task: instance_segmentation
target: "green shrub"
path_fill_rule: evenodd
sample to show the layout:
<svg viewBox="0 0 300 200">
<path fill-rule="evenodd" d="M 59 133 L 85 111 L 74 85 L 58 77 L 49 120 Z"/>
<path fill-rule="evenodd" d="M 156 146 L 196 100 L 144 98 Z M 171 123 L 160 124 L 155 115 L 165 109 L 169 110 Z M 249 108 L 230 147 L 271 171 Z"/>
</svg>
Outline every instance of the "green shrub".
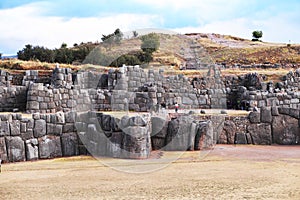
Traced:
<svg viewBox="0 0 300 200">
<path fill-rule="evenodd" d="M 259 41 L 259 38 L 262 38 L 263 34 L 263 32 L 258 30 L 256 30 L 252 32 L 252 37 L 253 37 L 252 41 Z"/>
</svg>

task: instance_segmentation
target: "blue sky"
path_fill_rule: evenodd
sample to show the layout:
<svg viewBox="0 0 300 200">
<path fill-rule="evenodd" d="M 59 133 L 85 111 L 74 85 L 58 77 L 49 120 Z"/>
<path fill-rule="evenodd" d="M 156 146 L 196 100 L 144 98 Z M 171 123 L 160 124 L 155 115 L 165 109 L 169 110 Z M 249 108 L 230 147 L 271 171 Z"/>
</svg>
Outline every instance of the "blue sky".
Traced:
<svg viewBox="0 0 300 200">
<path fill-rule="evenodd" d="M 39 45 L 54 48 L 58 47 L 64 42 L 71 46 L 75 43 L 93 41 L 91 42 L 100 41 L 101 34 L 107 34 L 113 32 L 116 28 L 120 28 L 123 32 L 146 28 L 158 28 L 171 30 L 180 33 L 196 32 L 228 34 L 250 39 L 252 30 L 262 30 L 264 34 L 263 40 L 270 42 L 279 42 L 288 43 L 289 39 L 293 43 L 300 43 L 300 1 L 296 0 L 288 0 L 284 1 L 280 0 L 253 0 L 249 1 L 239 0 L 130 0 L 28 0 L 0 0 L 0 53 L 8 54 L 15 54 L 27 44 Z"/>
</svg>

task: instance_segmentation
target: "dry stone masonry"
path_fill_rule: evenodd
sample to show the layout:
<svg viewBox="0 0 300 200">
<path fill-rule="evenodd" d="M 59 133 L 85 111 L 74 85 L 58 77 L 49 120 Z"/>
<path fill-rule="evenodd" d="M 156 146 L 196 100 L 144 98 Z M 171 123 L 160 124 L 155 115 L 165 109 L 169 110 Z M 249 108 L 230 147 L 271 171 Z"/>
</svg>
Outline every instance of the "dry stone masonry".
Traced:
<svg viewBox="0 0 300 200">
<path fill-rule="evenodd" d="M 165 76 L 163 70 L 146 70 L 136 66 L 123 66 L 118 70 L 112 69 L 105 74 L 94 71 L 83 71 L 73 72 L 69 69 L 56 68 L 50 77 L 40 77 L 37 70 L 25 71 L 22 81 L 13 81 L 21 78 L 0 70 L 0 111 L 14 112 L 0 115 L 0 159 L 5 162 L 12 162 L 88 154 L 121 158 L 142 159 L 149 158 L 151 150 L 165 150 L 169 151 L 188 150 L 196 150 L 212 148 L 215 143 L 230 144 L 277 144 L 292 145 L 299 144 L 300 136 L 299 126 L 300 110 L 300 74 L 299 70 L 289 73 L 282 78 L 282 82 L 274 84 L 272 82 L 266 83 L 263 76 L 253 73 L 242 76 L 231 76 L 221 77 L 219 66 L 211 65 L 206 77 L 188 78 L 182 75 Z M 248 116 L 227 116 L 225 111 L 222 115 L 203 115 L 192 112 L 188 114 L 180 113 L 167 113 L 167 109 L 173 109 L 176 102 L 180 105 L 180 109 L 208 109 L 213 108 L 224 109 L 229 108 L 253 110 L 257 107 L 256 111 L 251 112 Z M 103 113 L 103 111 L 124 111 L 123 117 L 118 117 Z M 15 111 L 25 112 L 33 115 L 25 117 Z M 137 115 L 131 116 L 126 114 L 130 111 L 137 111 Z M 164 103 L 166 109 L 161 108 Z"/>
</svg>

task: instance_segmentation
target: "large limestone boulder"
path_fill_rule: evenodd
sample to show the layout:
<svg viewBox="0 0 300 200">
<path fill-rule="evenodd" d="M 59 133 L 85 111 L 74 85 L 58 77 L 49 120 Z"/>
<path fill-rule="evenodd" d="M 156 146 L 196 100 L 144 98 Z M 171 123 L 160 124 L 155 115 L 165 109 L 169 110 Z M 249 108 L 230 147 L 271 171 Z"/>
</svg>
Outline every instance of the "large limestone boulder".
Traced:
<svg viewBox="0 0 300 200">
<path fill-rule="evenodd" d="M 0 121 L 0 136 L 9 136 L 10 134 L 10 126 L 8 121 Z"/>
<path fill-rule="evenodd" d="M 47 135 L 43 137 L 38 139 L 39 143 L 39 154 L 41 159 L 52 158 L 59 157 L 63 156 L 62 155 L 61 141 L 59 136 L 51 136 Z"/>
<path fill-rule="evenodd" d="M 250 124 L 248 127 L 248 132 L 250 133 L 252 140 L 253 144 L 258 145 L 268 145 L 272 144 L 272 138 L 271 129 L 271 125 L 267 123 L 261 123 L 257 124 Z"/>
<path fill-rule="evenodd" d="M 174 119 L 171 120 L 168 125 L 168 129 L 166 137 L 166 145 L 164 149 L 164 150 L 171 151 L 185 151 L 189 149 L 194 149 L 194 145 L 195 139 L 196 131 L 197 130 L 192 127 L 193 119 L 187 116 L 182 116 L 182 117 Z"/>
<path fill-rule="evenodd" d="M 221 144 L 234 144 L 235 141 L 236 127 L 235 123 L 233 121 L 229 121 L 229 120 L 224 122 L 224 126 L 222 131 L 219 137 L 218 143 Z"/>
<path fill-rule="evenodd" d="M 101 128 L 99 124 L 95 123 L 97 124 L 92 123 L 94 124 L 88 124 L 87 128 L 86 133 L 80 136 L 80 138 L 85 146 L 89 152 L 91 154 L 94 156 L 106 156 L 107 152 L 107 147 L 108 139 L 104 132 Z"/>
<path fill-rule="evenodd" d="M 271 123 L 272 121 L 272 117 L 271 108 L 269 107 L 262 107 L 261 110 L 261 122 L 264 123 Z"/>
<path fill-rule="evenodd" d="M 194 150 L 199 150 L 212 148 L 214 144 L 214 130 L 212 121 L 208 120 L 210 121 L 203 121 L 198 123 L 196 131 L 195 139 Z"/>
<path fill-rule="evenodd" d="M 151 118 L 151 126 L 152 124 L 151 131 L 151 138 L 152 148 L 153 150 L 157 150 L 162 149 L 165 145 L 165 138 L 167 134 L 168 126 L 168 120 L 165 118 L 157 116 L 155 116 Z"/>
<path fill-rule="evenodd" d="M 116 158 L 121 158 L 123 154 L 123 139 L 124 135 L 123 132 L 113 132 L 111 136 L 107 145 L 107 155 Z"/>
<path fill-rule="evenodd" d="M 244 133 L 236 133 L 235 138 L 235 144 L 248 144 L 247 135 Z"/>
<path fill-rule="evenodd" d="M 31 161 L 32 160 L 37 160 L 39 155 L 37 154 L 39 153 L 38 150 L 38 140 L 35 138 L 27 140 L 26 141 L 26 156 L 27 160 Z"/>
<path fill-rule="evenodd" d="M 78 143 L 78 138 L 76 133 L 66 133 L 62 134 L 61 138 L 62 152 L 63 156 L 74 156 L 79 154 Z"/>
<path fill-rule="evenodd" d="M 25 147 L 24 142 L 19 136 L 17 137 L 5 137 L 6 141 L 5 141 L 8 148 L 7 151 L 8 156 L 8 160 L 11 162 L 25 161 Z"/>
<path fill-rule="evenodd" d="M 12 120 L 12 122 L 10 124 L 10 130 L 11 136 L 20 136 L 20 121 L 18 120 Z"/>
<path fill-rule="evenodd" d="M 274 143 L 286 145 L 300 144 L 300 131 L 298 121 L 298 119 L 291 117 L 287 115 L 282 115 L 278 116 L 274 116 L 273 119 L 272 126 Z"/>
<path fill-rule="evenodd" d="M 145 159 L 149 157 L 151 149 L 150 133 L 147 127 L 135 126 L 130 126 L 124 129 L 123 130 L 124 135 L 123 144 L 123 154 L 124 158 L 143 159 Z"/>
<path fill-rule="evenodd" d="M 42 119 L 38 119 L 40 120 L 35 120 L 34 123 L 34 127 L 33 131 L 34 137 L 38 138 L 46 135 L 46 121 Z"/>
<path fill-rule="evenodd" d="M 0 158 L 3 162 L 7 162 L 8 158 L 7 157 L 7 153 L 5 139 L 4 137 L 0 137 Z"/>
<path fill-rule="evenodd" d="M 111 124 L 112 126 L 112 117 L 110 115 L 106 115 L 102 114 L 98 116 L 99 122 L 100 125 L 102 130 L 105 131 L 111 131 L 112 127 Z"/>
</svg>

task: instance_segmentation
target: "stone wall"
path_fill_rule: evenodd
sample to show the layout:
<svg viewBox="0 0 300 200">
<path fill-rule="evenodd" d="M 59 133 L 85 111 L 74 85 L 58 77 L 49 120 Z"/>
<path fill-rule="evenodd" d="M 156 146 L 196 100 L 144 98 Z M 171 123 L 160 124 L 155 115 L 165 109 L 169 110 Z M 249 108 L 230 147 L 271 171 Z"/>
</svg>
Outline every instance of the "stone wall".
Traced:
<svg viewBox="0 0 300 200">
<path fill-rule="evenodd" d="M 42 114 L 36 113 L 32 115 L 32 118 L 25 118 L 20 114 L 4 114 L 0 115 L 0 158 L 5 162 L 16 162 L 21 161 L 53 158 L 65 156 L 72 156 L 89 153 L 95 156 L 107 156 L 120 158 L 143 159 L 148 158 L 152 149 L 157 150 L 197 150 L 205 148 L 211 148 L 217 141 L 213 132 L 211 121 L 199 121 L 187 115 L 182 115 L 175 119 L 170 119 L 169 117 L 153 116 L 146 114 L 138 115 L 130 117 L 126 115 L 120 118 L 101 113 L 91 112 L 78 113 L 74 112 L 58 112 L 53 114 Z"/>
<path fill-rule="evenodd" d="M 290 71 L 287 75 L 285 75 L 280 79 L 283 80 L 275 84 L 271 81 L 267 82 L 265 75 L 260 75 L 256 73 L 250 73 L 245 75 L 239 76 L 229 76 L 223 77 L 223 82 L 225 83 L 227 98 L 227 103 L 229 108 L 253 110 L 255 106 L 259 109 L 266 106 L 269 107 L 275 106 L 300 109 L 300 73 L 299 69 L 294 71 Z"/>
<path fill-rule="evenodd" d="M 11 162 L 68 156 L 90 153 L 94 155 L 127 158 L 148 158 L 151 150 L 197 150 L 205 148 L 211 148 L 215 143 L 230 144 L 299 144 L 300 76 L 300 71 L 289 72 L 278 84 L 264 83 L 264 78 L 256 74 L 249 74 L 242 77 L 226 77 L 222 79 L 218 66 L 211 66 L 208 71 L 207 76 L 190 79 L 181 75 L 169 76 L 164 76 L 163 71 L 145 70 L 137 66 L 123 67 L 118 70 L 111 69 L 107 75 L 95 72 L 82 72 L 74 73 L 68 69 L 55 69 L 51 79 L 41 79 L 36 71 L 27 71 L 23 78 L 22 85 L 11 85 L 13 77 L 4 71 L 0 71 L 0 111 L 25 111 L 29 113 L 33 113 L 32 118 L 24 118 L 19 114 L 6 114 L 0 115 L 0 158 L 6 162 Z M 248 117 L 219 115 L 213 116 L 186 114 L 164 115 L 164 117 L 155 114 L 158 105 L 164 102 L 168 108 L 173 108 L 175 102 L 179 103 L 181 108 L 189 109 L 200 108 L 226 108 L 228 98 L 240 103 L 247 102 L 249 111 L 257 106 L 259 112 L 251 112 Z M 144 112 L 149 111 L 153 115 L 145 114 L 138 116 L 119 118 L 96 112 L 105 110 L 132 111 Z"/>
<path fill-rule="evenodd" d="M 44 113 L 54 113 L 59 111 L 68 112 L 72 110 L 83 110 L 81 111 L 89 110 L 91 106 L 91 99 L 88 90 L 82 89 L 62 87 L 63 88 L 54 88 L 50 86 L 45 86 L 41 83 L 31 83 L 28 88 L 27 98 L 26 111 L 30 113 L 37 113 L 35 112 Z"/>
<path fill-rule="evenodd" d="M 19 111 L 26 111 L 27 95 L 27 88 L 24 86 L 11 86 L 7 87 L 5 86 L 0 86 L 0 112 Z"/>
<path fill-rule="evenodd" d="M 75 123 L 75 117 L 74 113 L 65 113 L 59 112 L 55 114 L 35 114 L 30 118 L 23 118 L 21 114 L 12 114 L 0 115 L 1 120 L 0 135 L 0 158 L 5 162 L 13 162 L 29 160 L 34 160 L 46 158 L 53 158 L 57 157 L 78 155 L 78 139 L 74 123 Z"/>
<path fill-rule="evenodd" d="M 36 70 L 26 71 L 21 85 L 12 85 L 13 76 L 4 71 L 1 71 L 0 82 L 0 110 L 5 111 L 21 110 L 31 113 L 37 112 L 46 113 L 61 111 L 69 111 L 74 108 L 84 111 L 92 109 L 100 111 L 107 110 L 120 110 L 149 111 L 164 102 L 168 108 L 173 108 L 176 101 L 180 104 L 180 108 L 187 109 L 203 108 L 207 109 L 214 108 L 228 108 L 253 110 L 254 107 L 275 106 L 296 108 L 300 108 L 300 74 L 299 70 L 293 71 L 282 77 L 282 82 L 277 83 L 267 82 L 265 77 L 256 73 L 252 73 L 241 76 L 231 76 L 221 77 L 220 71 L 218 66 L 213 65 L 208 68 L 208 74 L 204 77 L 190 78 L 184 77 L 183 75 L 165 76 L 163 70 L 146 70 L 142 69 L 138 66 L 125 66 L 117 70 L 111 69 L 107 74 L 103 74 L 93 71 L 72 72 L 70 69 L 55 69 L 51 77 L 41 78 Z"/>
<path fill-rule="evenodd" d="M 249 116 L 241 117 L 240 116 L 234 117 L 226 117 L 223 129 L 220 133 L 218 143 L 223 144 L 243 144 L 266 145 L 274 144 L 287 145 L 294 145 L 299 144 L 300 140 L 299 117 L 299 109 L 290 108 L 274 107 L 262 107 L 260 112 L 250 112 Z"/>
<path fill-rule="evenodd" d="M 211 148 L 217 143 L 222 144 L 244 144 L 267 145 L 273 144 L 294 145 L 299 144 L 300 137 L 299 122 L 299 114 L 300 110 L 291 108 L 271 107 L 273 108 L 263 107 L 260 112 L 252 112 L 247 116 L 241 116 L 185 114 L 154 115 L 146 114 L 139 114 L 130 117 L 125 114 L 123 117 L 116 117 L 102 113 L 92 112 L 85 112 L 81 113 L 71 112 L 59 112 L 52 114 L 42 114 L 36 113 L 32 115 L 32 118 L 25 118 L 20 114 L 0 114 L 0 158 L 5 162 L 15 162 L 20 161 L 53 158 L 65 156 L 72 156 L 89 153 L 95 156 L 106 156 L 120 158 L 144 159 L 149 157 L 151 150 L 175 151 L 196 150 Z"/>
</svg>

